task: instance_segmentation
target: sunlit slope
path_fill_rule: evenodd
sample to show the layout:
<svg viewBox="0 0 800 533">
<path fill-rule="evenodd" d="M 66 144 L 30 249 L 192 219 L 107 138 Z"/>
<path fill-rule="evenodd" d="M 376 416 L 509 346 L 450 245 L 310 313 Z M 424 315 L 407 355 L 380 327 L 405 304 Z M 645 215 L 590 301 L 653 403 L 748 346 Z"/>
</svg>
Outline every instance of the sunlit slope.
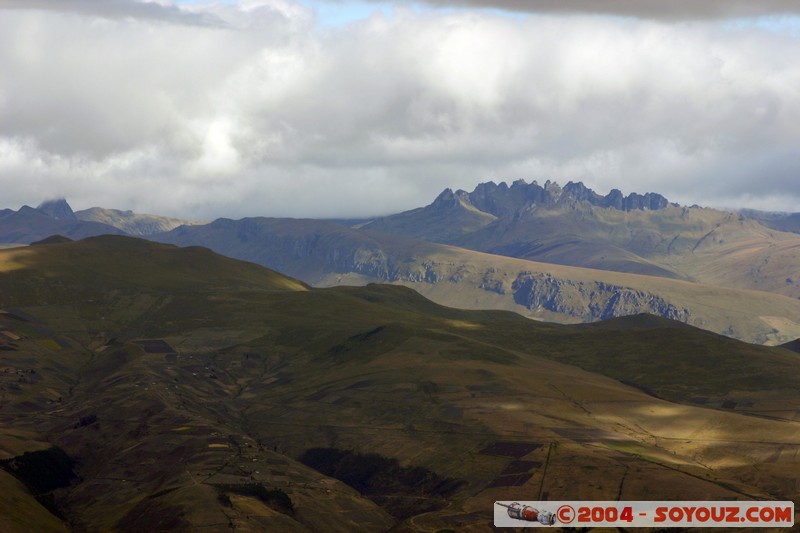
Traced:
<svg viewBox="0 0 800 533">
<path fill-rule="evenodd" d="M 800 236 L 771 229 L 743 216 L 713 209 L 670 207 L 656 211 L 618 211 L 579 203 L 572 209 L 534 210 L 509 220 L 503 219 L 452 242 L 464 247 L 504 255 L 562 264 L 676 277 L 731 287 L 764 290 L 795 297 L 800 296 L 800 285 L 794 282 L 800 263 Z M 631 264 L 641 265 L 635 269 Z"/>
<path fill-rule="evenodd" d="M 800 286 L 795 279 L 800 271 L 800 235 L 771 229 L 741 215 L 712 209 L 671 207 L 662 210 L 624 212 L 594 208 L 589 211 L 602 232 L 611 242 L 685 277 L 706 283 L 780 293 L 795 298 L 800 297 Z"/>
<path fill-rule="evenodd" d="M 503 218 L 477 231 L 453 240 L 450 244 L 494 254 L 551 263 L 622 272 L 678 278 L 683 275 L 647 258 L 654 248 L 667 248 L 675 236 L 668 233 L 675 228 L 685 231 L 693 229 L 674 211 L 681 208 L 670 207 L 657 211 L 624 211 L 594 206 L 578 201 L 569 207 L 529 209 Z M 677 215 L 678 221 L 670 220 Z"/>
<path fill-rule="evenodd" d="M 180 249 L 173 246 L 156 244 L 129 237 L 113 236 L 99 236 L 76 242 L 58 242 L 0 251 L 0 275 L 10 280 L 4 283 L 3 301 L 8 305 L 32 299 L 47 302 L 74 298 L 74 291 L 99 292 L 112 288 L 117 289 L 146 287 L 155 290 L 181 291 L 247 288 L 270 290 L 308 290 L 302 283 L 257 265 L 227 258 L 200 247 Z"/>
<path fill-rule="evenodd" d="M 800 399 L 800 358 L 788 350 L 749 345 L 667 320 L 637 316 L 594 325 L 566 326 L 538 323 L 507 312 L 463 311 L 442 307 L 403 287 L 380 285 L 285 291 L 286 278 L 265 269 L 193 249 L 181 249 L 129 239 L 104 239 L 40 246 L 39 258 L 20 261 L 0 274 L 0 327 L 18 339 L 3 335 L 0 411 L 6 437 L 0 443 L 5 458 L 58 446 L 75 460 L 72 484 L 46 492 L 59 512 L 78 530 L 127 531 L 232 528 L 242 531 L 384 531 L 393 527 L 413 531 L 487 531 L 496 499 L 652 499 L 797 498 L 800 427 L 794 416 Z M 395 470 L 373 470 L 386 463 L 364 455 L 351 466 L 350 486 L 300 463 L 314 448 L 335 448 L 399 461 Z M 60 526 L 40 511 L 14 518 L 17 529 Z M 112 276 L 96 264 L 88 274 L 79 269 L 99 253 L 116 272 Z M 142 257 L 157 265 L 149 279 Z M 37 281 L 41 292 L 17 289 Z"/>
<path fill-rule="evenodd" d="M 538 319 L 561 322 L 586 322 L 646 312 L 672 318 L 709 330 L 753 342 L 775 344 L 800 337 L 800 301 L 781 295 L 664 278 L 557 265 L 496 256 L 437 244 L 437 249 L 429 249 L 426 255 L 418 255 L 399 265 L 392 282 L 410 287 L 427 297 L 442 304 L 462 308 L 505 309 Z M 334 273 L 316 282 L 321 286 L 360 284 L 381 279 L 373 276 Z"/>
<path fill-rule="evenodd" d="M 690 253 L 653 255 L 654 260 L 695 279 L 708 283 L 732 287 L 753 289 L 777 293 L 800 299 L 800 235 L 770 229 L 748 220 L 742 221 L 736 220 L 725 222 L 709 231 Z"/>
</svg>

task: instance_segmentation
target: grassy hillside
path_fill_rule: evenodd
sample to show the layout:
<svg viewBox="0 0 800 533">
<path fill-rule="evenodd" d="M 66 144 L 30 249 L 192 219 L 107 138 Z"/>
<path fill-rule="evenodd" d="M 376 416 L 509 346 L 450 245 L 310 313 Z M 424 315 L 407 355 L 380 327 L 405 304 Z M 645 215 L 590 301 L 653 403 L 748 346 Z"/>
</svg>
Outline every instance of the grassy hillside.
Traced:
<svg viewBox="0 0 800 533">
<path fill-rule="evenodd" d="M 0 443 L 3 459 L 20 461 L 24 453 L 60 447 L 75 463 L 72 484 L 37 494 L 53 477 L 40 468 L 35 486 L 0 476 L 11 491 L 0 498 L 24 500 L 28 513 L 4 517 L 16 529 L 117 531 L 224 529 L 247 531 L 439 531 L 487 531 L 496 499 L 655 499 L 796 498 L 800 426 L 794 416 L 800 396 L 800 359 L 789 350 L 748 345 L 673 322 L 638 316 L 596 325 L 566 326 L 538 323 L 509 312 L 456 310 L 440 306 L 403 287 L 381 285 L 312 289 L 266 269 L 196 249 L 183 249 L 126 238 L 107 237 L 0 251 L 0 336 L 0 412 L 5 428 Z"/>
<path fill-rule="evenodd" d="M 9 306 L 33 297 L 51 302 L 74 298 L 76 291 L 82 291 L 99 296 L 109 290 L 128 288 L 139 291 L 143 286 L 152 290 L 175 291 L 191 291 L 224 289 L 307 290 L 304 284 L 250 263 L 228 259 L 201 247 L 178 249 L 173 246 L 156 244 L 130 237 L 110 236 L 98 236 L 75 242 L 46 243 L 3 251 L 0 257 L 0 272 L 14 276 L 15 284 L 6 286 L 2 299 Z"/>
</svg>

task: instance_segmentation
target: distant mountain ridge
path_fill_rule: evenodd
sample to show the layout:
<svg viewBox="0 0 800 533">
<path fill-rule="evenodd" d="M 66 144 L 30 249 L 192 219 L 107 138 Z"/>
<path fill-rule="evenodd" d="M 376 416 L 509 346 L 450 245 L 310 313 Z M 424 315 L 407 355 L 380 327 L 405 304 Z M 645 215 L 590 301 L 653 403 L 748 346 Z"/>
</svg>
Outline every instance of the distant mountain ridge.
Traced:
<svg viewBox="0 0 800 533">
<path fill-rule="evenodd" d="M 362 226 L 366 230 L 442 243 L 492 254 L 563 265 L 704 282 L 723 286 L 775 292 L 795 298 L 800 297 L 797 268 L 800 263 L 800 236 L 773 228 L 790 228 L 791 217 L 759 217 L 695 206 L 687 207 L 672 203 L 658 193 L 625 195 L 616 189 L 603 197 L 580 183 L 571 182 L 563 187 L 549 181 L 542 186 L 519 180 L 510 185 L 490 182 L 478 185 L 472 192 L 445 190 L 428 206 L 380 218 Z"/>
<path fill-rule="evenodd" d="M 403 284 L 442 304 L 463 308 L 512 310 L 531 318 L 561 322 L 584 322 L 645 312 L 675 319 L 734 337 L 762 343 L 780 343 L 800 336 L 800 274 L 800 236 L 773 230 L 745 215 L 697 207 L 682 207 L 655 193 L 625 195 L 616 189 L 602 196 L 579 182 L 532 184 L 519 179 L 511 184 L 480 183 L 472 192 L 445 190 L 427 206 L 369 221 L 353 221 L 352 225 L 320 220 L 255 217 L 240 220 L 218 219 L 208 224 L 181 225 L 182 220 L 103 208 L 73 212 L 65 199 L 46 202 L 39 207 L 0 211 L 0 243 L 31 243 L 58 234 L 74 240 L 100 234 L 127 234 L 182 246 L 201 245 L 228 256 L 261 264 L 316 286 L 361 285 L 373 282 Z"/>
<path fill-rule="evenodd" d="M 625 212 L 634 211 L 655 211 L 678 206 L 659 194 L 649 192 L 645 194 L 631 193 L 626 196 L 618 189 L 614 189 L 604 196 L 597 193 L 580 182 L 569 182 L 562 188 L 558 183 L 549 180 L 542 186 L 535 180 L 530 183 L 520 179 L 513 182 L 511 187 L 504 182 L 497 184 L 492 181 L 480 184 L 471 192 L 447 188 L 428 206 L 376 219 L 362 226 L 366 229 L 460 246 L 462 238 L 500 220 L 517 219 L 527 213 L 544 210 L 574 210 L 582 204 Z"/>
<path fill-rule="evenodd" d="M 123 231 L 112 226 L 92 221 L 81 221 L 77 217 L 64 199 L 46 202 L 35 208 L 26 205 L 15 211 L 8 209 L 0 211 L 0 243 L 29 244 L 57 234 L 76 240 L 103 234 L 122 235 Z"/>
<path fill-rule="evenodd" d="M 11 209 L 0 210 L 0 243 L 17 244 L 28 244 L 45 239 L 53 235 L 60 235 L 76 240 L 105 234 L 118 235 L 146 236 L 169 231 L 183 224 L 192 224 L 197 222 L 154 215 L 150 215 L 97 207 L 75 212 L 64 197 L 45 201 L 35 208 L 26 205 L 15 211 Z"/>
<path fill-rule="evenodd" d="M 445 190 L 428 206 L 377 219 L 364 225 L 364 229 L 458 246 L 494 254 L 566 265 L 675 278 L 685 278 L 662 265 L 655 264 L 602 232 L 597 232 L 598 217 L 629 214 L 633 217 L 647 217 L 649 213 L 681 208 L 658 193 L 631 193 L 626 196 L 616 188 L 603 197 L 580 182 L 569 182 L 564 186 L 549 180 L 542 186 L 535 181 L 516 180 L 512 184 L 488 182 L 479 184 L 472 192 Z"/>
<path fill-rule="evenodd" d="M 198 224 L 198 222 L 170 217 L 156 215 L 135 213 L 130 210 L 122 210 L 95 207 L 76 212 L 75 216 L 80 220 L 98 222 L 112 226 L 132 236 L 146 236 L 169 231 L 182 225 Z"/>
</svg>

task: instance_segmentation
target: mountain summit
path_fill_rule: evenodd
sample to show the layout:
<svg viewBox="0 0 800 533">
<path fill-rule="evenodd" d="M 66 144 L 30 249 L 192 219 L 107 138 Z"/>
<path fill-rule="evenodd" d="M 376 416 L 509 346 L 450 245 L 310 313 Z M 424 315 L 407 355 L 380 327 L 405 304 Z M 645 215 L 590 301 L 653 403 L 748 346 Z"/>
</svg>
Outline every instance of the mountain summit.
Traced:
<svg viewBox="0 0 800 533">
<path fill-rule="evenodd" d="M 626 196 L 618 189 L 614 189 L 604 196 L 597 193 L 580 182 L 569 182 L 562 187 L 556 182 L 547 180 L 542 187 L 535 180 L 530 183 L 518 179 L 510 187 L 504 182 L 497 184 L 491 181 L 477 186 L 473 192 L 464 194 L 475 208 L 499 217 L 511 214 L 520 209 L 531 206 L 555 208 L 573 205 L 577 202 L 586 202 L 595 206 L 623 211 L 642 210 L 661 210 L 671 205 L 666 198 L 659 194 L 649 192 L 643 195 L 634 192 Z"/>
<path fill-rule="evenodd" d="M 58 199 L 49 200 L 44 202 L 37 207 L 38 210 L 58 220 L 64 220 L 77 221 L 78 219 L 68 202 L 63 197 Z"/>
<path fill-rule="evenodd" d="M 597 193 L 580 182 L 569 182 L 562 187 L 556 182 L 547 180 L 542 187 L 535 179 L 530 184 L 521 179 L 509 185 L 504 182 L 497 184 L 492 181 L 480 184 L 472 191 L 446 189 L 428 206 L 377 219 L 365 225 L 366 229 L 461 246 L 463 237 L 491 225 L 506 227 L 520 217 L 530 217 L 532 212 L 541 210 L 558 211 L 571 211 L 580 206 L 603 208 L 615 211 L 628 212 L 660 211 L 670 207 L 680 207 L 659 194 L 649 192 L 645 194 L 631 193 L 626 196 L 616 188 L 604 196 Z"/>
<path fill-rule="evenodd" d="M 377 219 L 360 227 L 365 230 L 425 240 L 491 254 L 552 264 L 704 282 L 742 289 L 766 290 L 795 298 L 800 297 L 800 284 L 796 283 L 796 267 L 800 255 L 797 236 L 771 231 L 745 215 L 694 206 L 683 207 L 656 193 L 631 193 L 627 195 L 616 189 L 603 196 L 579 182 L 568 182 L 563 187 L 549 179 L 543 185 L 517 180 L 510 184 L 489 182 L 480 184 L 471 192 L 446 190 L 433 202 L 425 207 Z M 785 216 L 779 223 L 791 221 Z"/>
</svg>

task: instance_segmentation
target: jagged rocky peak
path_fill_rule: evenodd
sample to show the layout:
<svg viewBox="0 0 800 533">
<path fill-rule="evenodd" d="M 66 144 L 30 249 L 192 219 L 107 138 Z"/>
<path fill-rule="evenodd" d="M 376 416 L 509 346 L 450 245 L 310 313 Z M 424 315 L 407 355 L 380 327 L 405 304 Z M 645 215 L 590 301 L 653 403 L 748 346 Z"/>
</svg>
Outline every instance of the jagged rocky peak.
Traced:
<svg viewBox="0 0 800 533">
<path fill-rule="evenodd" d="M 644 194 L 632 193 L 626 196 L 619 189 L 614 189 L 604 196 L 597 193 L 580 182 L 569 182 L 562 187 L 555 181 L 547 180 L 542 187 L 536 180 L 529 183 L 522 179 L 518 179 L 509 186 L 504 182 L 497 184 L 492 181 L 479 184 L 470 194 L 460 190 L 455 193 L 450 189 L 445 190 L 434 203 L 441 206 L 458 201 L 457 198 L 468 201 L 477 208 L 498 217 L 511 214 L 523 209 L 534 207 L 554 208 L 571 205 L 582 201 L 596 206 L 626 211 L 637 210 L 659 210 L 675 204 L 670 204 L 666 198 L 656 193 L 648 193 Z"/>
<path fill-rule="evenodd" d="M 636 209 L 643 210 L 656 210 L 663 209 L 669 206 L 670 204 L 666 198 L 659 194 L 649 192 L 643 195 L 632 193 L 625 199 L 625 210 L 632 210 Z"/>
<path fill-rule="evenodd" d="M 625 197 L 623 193 L 618 189 L 612 189 L 606 197 L 609 207 L 619 210 L 624 210 L 625 201 Z"/>
<path fill-rule="evenodd" d="M 575 201 L 585 201 L 595 205 L 603 204 L 605 198 L 586 186 L 581 182 L 568 182 L 563 189 L 563 193 L 566 197 Z"/>
<path fill-rule="evenodd" d="M 454 192 L 451 188 L 447 188 L 440 193 L 431 205 L 432 207 L 439 208 L 443 208 L 452 206 L 457 200 Z"/>
<path fill-rule="evenodd" d="M 68 203 L 64 198 L 59 198 L 45 201 L 37 207 L 37 210 L 44 213 L 53 218 L 60 220 L 77 220 L 77 217 Z"/>
<path fill-rule="evenodd" d="M 552 195 L 557 197 L 561 195 L 562 191 L 563 191 L 561 187 L 557 182 L 553 181 L 547 180 L 544 186 L 544 190 Z"/>
<path fill-rule="evenodd" d="M 446 188 L 434 201 L 431 205 L 437 209 L 457 207 L 464 201 L 469 202 L 469 193 L 460 189 L 454 192 L 451 188 Z"/>
</svg>

